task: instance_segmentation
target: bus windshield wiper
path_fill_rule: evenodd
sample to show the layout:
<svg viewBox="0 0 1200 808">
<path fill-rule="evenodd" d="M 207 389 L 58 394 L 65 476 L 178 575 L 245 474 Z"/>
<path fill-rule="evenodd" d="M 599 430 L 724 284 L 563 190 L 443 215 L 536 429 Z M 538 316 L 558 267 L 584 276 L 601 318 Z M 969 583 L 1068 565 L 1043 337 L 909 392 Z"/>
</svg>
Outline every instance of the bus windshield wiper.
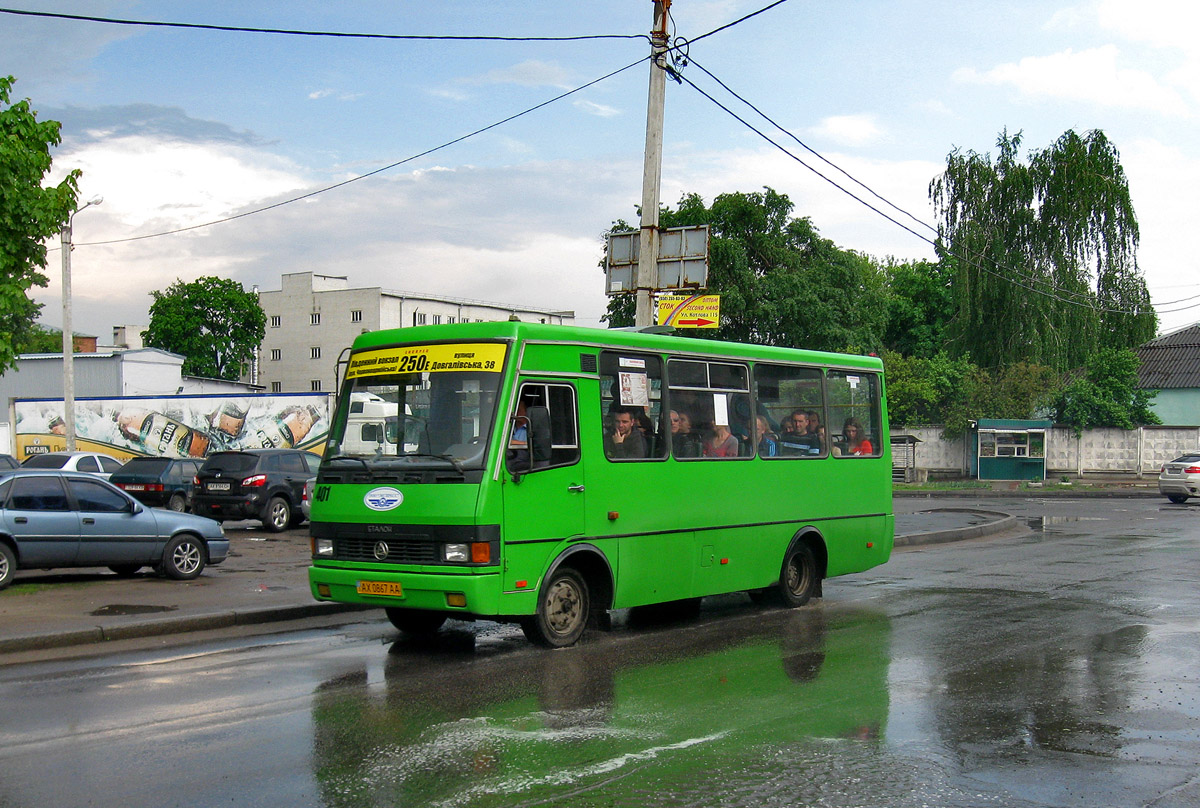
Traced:
<svg viewBox="0 0 1200 808">
<path fill-rule="evenodd" d="M 427 457 L 449 461 L 459 474 L 465 476 L 465 471 L 459 460 L 451 455 L 447 454 L 437 454 L 422 452 L 407 452 L 401 457 Z"/>
<path fill-rule="evenodd" d="M 326 461 L 349 460 L 356 461 L 362 463 L 365 467 L 369 468 L 369 464 L 361 457 L 343 454 L 325 458 Z"/>
</svg>

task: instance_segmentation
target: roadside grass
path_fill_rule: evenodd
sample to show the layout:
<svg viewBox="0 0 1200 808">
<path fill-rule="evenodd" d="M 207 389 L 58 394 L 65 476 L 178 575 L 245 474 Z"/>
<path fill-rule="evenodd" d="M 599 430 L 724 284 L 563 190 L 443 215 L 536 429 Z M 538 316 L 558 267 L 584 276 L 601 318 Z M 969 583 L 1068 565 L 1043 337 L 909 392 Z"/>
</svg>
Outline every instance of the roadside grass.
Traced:
<svg viewBox="0 0 1200 808">
<path fill-rule="evenodd" d="M 987 482 L 975 480 L 947 480 L 922 483 L 893 483 L 894 490 L 901 491 L 936 491 L 982 489 L 990 489 L 991 485 Z"/>
<path fill-rule="evenodd" d="M 50 590 L 60 591 L 64 589 L 76 589 L 91 586 L 100 582 L 96 581 L 65 581 L 61 582 L 51 581 L 37 581 L 29 582 L 15 581 L 6 588 L 0 591 L 0 598 L 9 597 L 17 597 L 34 594 Z"/>
</svg>

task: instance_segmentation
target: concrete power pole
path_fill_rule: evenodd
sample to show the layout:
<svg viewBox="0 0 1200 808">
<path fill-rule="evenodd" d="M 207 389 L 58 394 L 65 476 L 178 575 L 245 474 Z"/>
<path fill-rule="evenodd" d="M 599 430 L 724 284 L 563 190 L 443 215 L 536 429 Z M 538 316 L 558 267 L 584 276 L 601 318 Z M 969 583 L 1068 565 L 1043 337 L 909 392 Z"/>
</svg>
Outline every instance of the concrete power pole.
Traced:
<svg viewBox="0 0 1200 808">
<path fill-rule="evenodd" d="M 661 63 L 667 48 L 667 13 L 671 0 L 654 0 L 654 24 L 651 32 L 652 46 L 649 87 L 639 245 L 639 260 L 636 277 L 636 303 L 635 326 L 641 328 L 653 325 L 656 319 L 652 307 L 652 293 L 658 286 L 657 260 L 659 249 L 659 210 L 666 73 Z"/>
</svg>

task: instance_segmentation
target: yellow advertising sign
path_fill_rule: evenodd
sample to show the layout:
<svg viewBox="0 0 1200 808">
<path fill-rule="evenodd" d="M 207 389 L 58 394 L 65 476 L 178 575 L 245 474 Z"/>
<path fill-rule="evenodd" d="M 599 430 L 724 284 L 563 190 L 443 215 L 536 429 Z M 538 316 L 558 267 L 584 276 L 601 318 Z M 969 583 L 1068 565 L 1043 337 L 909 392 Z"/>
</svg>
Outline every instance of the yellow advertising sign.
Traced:
<svg viewBox="0 0 1200 808">
<path fill-rule="evenodd" d="M 365 351 L 352 355 L 347 373 L 349 379 L 367 376 L 401 373 L 469 371 L 501 372 L 507 346 L 500 343 L 482 343 L 478 344 L 442 344 L 394 347 Z"/>
<path fill-rule="evenodd" d="M 682 328 L 719 328 L 720 295 L 695 295 L 667 295 L 658 298 L 657 324 Z"/>
</svg>

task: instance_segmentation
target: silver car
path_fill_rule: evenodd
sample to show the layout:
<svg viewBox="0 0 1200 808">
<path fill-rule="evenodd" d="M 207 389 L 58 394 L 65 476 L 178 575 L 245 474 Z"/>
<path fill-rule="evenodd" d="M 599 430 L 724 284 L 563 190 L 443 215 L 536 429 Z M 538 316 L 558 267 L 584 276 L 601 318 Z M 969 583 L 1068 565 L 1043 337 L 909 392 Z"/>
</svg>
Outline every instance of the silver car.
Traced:
<svg viewBox="0 0 1200 808">
<path fill-rule="evenodd" d="M 1182 456 L 1164 465 L 1161 470 L 1158 483 L 1160 493 L 1164 495 L 1172 502 L 1183 505 L 1190 496 L 1200 496 L 1200 452 L 1194 452 Z"/>
<path fill-rule="evenodd" d="M 228 556 L 229 543 L 220 524 L 205 517 L 146 507 L 110 483 L 85 473 L 24 469 L 0 470 L 0 590 L 10 584 L 18 568 L 107 567 L 121 576 L 130 576 L 147 565 L 176 580 L 192 580 L 200 575 L 206 564 L 219 564 Z"/>
</svg>

